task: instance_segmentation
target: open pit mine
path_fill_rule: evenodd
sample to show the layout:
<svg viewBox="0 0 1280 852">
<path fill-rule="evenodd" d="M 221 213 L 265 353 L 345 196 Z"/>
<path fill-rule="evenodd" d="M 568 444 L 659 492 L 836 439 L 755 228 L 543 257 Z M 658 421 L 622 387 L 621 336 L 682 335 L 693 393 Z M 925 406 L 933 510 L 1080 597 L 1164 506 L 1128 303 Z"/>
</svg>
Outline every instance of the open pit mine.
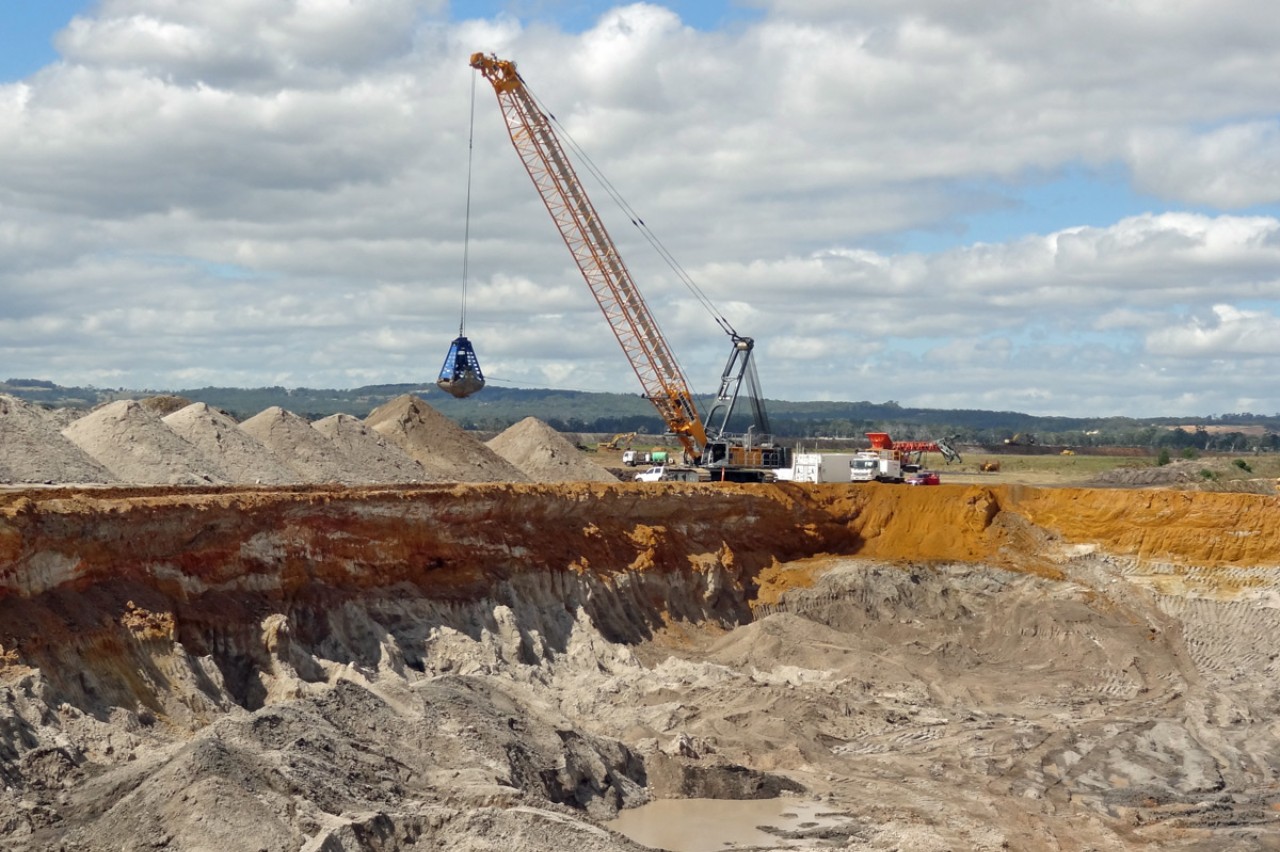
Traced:
<svg viewBox="0 0 1280 852">
<path fill-rule="evenodd" d="M 981 850 L 1280 849 L 1280 521 L 1272 495 L 980 485 L 906 486 L 538 481 L 525 453 L 508 471 L 488 456 L 440 473 L 430 452 L 391 454 L 427 417 L 407 401 L 378 418 L 335 420 L 314 429 L 387 465 L 386 482 L 351 484 L 331 465 L 322 472 L 306 427 L 277 409 L 242 431 L 274 454 L 247 468 L 200 459 L 201 476 L 239 482 L 190 484 L 195 456 L 138 450 L 156 422 L 125 405 L 59 431 L 78 447 L 58 464 L 97 485 L 12 483 L 0 490 L 0 847 L 9 850 L 247 850 L 335 852 L 711 849 Z M 223 430 L 222 448 L 240 426 L 200 409 L 166 421 L 175 432 Z M 445 481 L 475 470 L 505 481 Z M 540 451 L 544 475 L 567 451 Z M 0 461 L 32 467 L 28 451 Z"/>
<path fill-rule="evenodd" d="M 774 849 L 1280 849 L 1277 536 L 1274 498 L 1238 494 L 994 487 L 509 483 L 376 487 L 11 489 L 0 493 L 0 827 L 5 849 L 624 850 L 644 848 L 608 826 L 623 812 L 672 801 L 773 799 L 813 819 L 773 825 L 750 846 Z"/>
</svg>

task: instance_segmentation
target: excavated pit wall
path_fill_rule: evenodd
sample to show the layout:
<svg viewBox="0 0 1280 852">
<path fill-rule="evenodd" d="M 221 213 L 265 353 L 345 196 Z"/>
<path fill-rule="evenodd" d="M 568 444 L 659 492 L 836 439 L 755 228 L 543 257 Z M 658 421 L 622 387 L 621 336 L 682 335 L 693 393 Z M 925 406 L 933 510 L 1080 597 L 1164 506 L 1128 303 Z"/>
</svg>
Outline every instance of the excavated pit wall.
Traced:
<svg viewBox="0 0 1280 852">
<path fill-rule="evenodd" d="M 155 643 L 178 643 L 188 655 L 216 661 L 230 701 L 251 708 L 265 700 L 256 674 L 271 667 L 263 637 L 264 619 L 281 617 L 293 641 L 345 663 L 374 663 L 381 651 L 333 635 L 334 614 L 358 600 L 376 609 L 416 604 L 398 617 L 411 667 L 415 662 L 412 639 L 441 624 L 474 633 L 488 628 L 468 606 L 505 604 L 542 621 L 527 628 L 555 637 L 549 613 L 583 609 L 610 642 L 639 642 L 668 620 L 736 623 L 749 619 L 752 578 L 767 565 L 820 552 L 854 548 L 852 532 L 801 494 L 771 489 L 683 489 L 585 485 L 480 485 L 338 490 L 54 490 L 7 494 L 0 498 L 0 644 L 4 660 L 42 670 L 54 685 L 57 699 L 79 707 L 159 705 L 167 691 L 162 678 L 139 679 L 134 672 L 156 653 Z"/>
<path fill-rule="evenodd" d="M 0 838 L 26 842 L 13 848 L 110 849 L 95 839 L 148 826 L 151 845 L 196 849 L 217 839 L 191 816 L 244 811 L 244 826 L 279 835 L 262 848 L 369 849 L 414 848 L 413 837 L 429 837 L 452 848 L 508 819 L 512 836 L 529 834 L 540 801 L 603 817 L 642 800 L 645 785 L 659 794 L 749 797 L 788 789 L 785 779 L 721 763 L 691 775 L 691 763 L 633 754 L 623 729 L 598 738 L 542 707 L 546 695 L 591 670 L 595 688 L 615 688 L 611 672 L 637 671 L 627 648 L 675 625 L 731 626 L 846 604 L 822 578 L 847 558 L 1019 572 L 1087 604 L 1096 593 L 1068 590 L 1099 564 L 1155 592 L 1156 605 L 1172 614 L 1204 603 L 1249 607 L 1273 592 L 1280 531 L 1274 499 L 1250 495 L 1023 488 L 510 484 L 352 489 L 48 489 L 0 492 Z M 891 626 L 929 615 L 913 598 L 931 582 L 945 599 L 948 570 L 926 578 L 914 571 L 893 580 Z M 1194 727 L 1201 737 L 1254 712 L 1232 698 L 1192 714 L 1223 717 Z M 1234 684 L 1235 662 L 1202 651 L 1191 633 L 1188 647 L 1202 673 Z M 1105 604 L 1120 629 L 1153 643 L 1141 617 L 1118 604 Z M 716 667 L 686 670 L 670 669 L 672 682 L 725 677 Z M 374 765 L 364 741 L 400 758 L 410 769 Z M 219 792 L 196 809 L 184 791 L 193 780 Z M 1173 668 L 1122 693 L 1185 678 Z M 582 849 L 630 849 L 624 842 L 587 839 Z M 1249 807 L 1266 814 L 1264 777 Z M 332 761 L 351 768 L 343 778 L 326 777 Z M 1032 621 L 1029 635 L 1063 626 Z M 457 750 L 480 737 L 479 757 Z M 1252 763 L 1272 766 L 1267 744 Z M 275 812 L 251 815 L 275 795 Z M 562 848 L 549 840 L 517 848 Z"/>
<path fill-rule="evenodd" d="M 283 617 L 293 641 L 356 664 L 383 652 L 331 636 L 332 614 L 356 599 L 420 607 L 398 618 L 406 637 L 421 639 L 432 624 L 482 632 L 469 606 L 503 604 L 527 614 L 583 609 L 608 641 L 635 643 L 670 621 L 744 623 L 791 588 L 812 584 L 823 567 L 787 564 L 817 555 L 981 563 L 1055 577 L 1054 547 L 1097 549 L 1150 566 L 1156 578 L 1182 575 L 1164 565 L 1195 566 L 1201 594 L 1245 594 L 1252 582 L 1231 568 L 1274 564 L 1280 551 L 1275 500 L 1252 495 L 1004 487 L 872 488 L 776 486 L 497 484 L 352 489 L 51 489 L 0 493 L 0 661 L 42 669 L 57 685 L 57 697 L 78 706 L 156 704 L 152 686 L 129 674 L 143 643 L 179 643 L 188 654 L 215 660 L 234 702 L 253 708 L 264 699 L 255 674 L 270 665 L 262 638 L 264 618 Z M 529 627 L 553 636 L 556 628 L 543 622 Z M 115 655 L 134 661 L 103 667 Z M 406 662 L 417 662 L 409 641 Z"/>
</svg>

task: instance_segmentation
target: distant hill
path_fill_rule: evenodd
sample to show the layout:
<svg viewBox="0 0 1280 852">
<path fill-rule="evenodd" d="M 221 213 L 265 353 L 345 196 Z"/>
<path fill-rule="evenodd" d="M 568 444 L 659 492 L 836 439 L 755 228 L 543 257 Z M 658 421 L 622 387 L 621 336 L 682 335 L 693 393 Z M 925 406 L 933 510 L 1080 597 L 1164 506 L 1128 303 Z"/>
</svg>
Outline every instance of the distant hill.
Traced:
<svg viewBox="0 0 1280 852">
<path fill-rule="evenodd" d="M 860 439 L 867 431 L 886 431 L 901 440 L 949 437 L 967 444 L 1002 445 L 1011 439 L 1043 446 L 1138 446 L 1240 451 L 1280 449 L 1280 415 L 1226 414 L 1197 419 L 1184 417 L 1134 418 L 1044 417 L 1009 411 L 912 408 L 893 401 L 805 402 L 767 400 L 773 431 L 780 438 L 816 444 L 825 439 Z M 549 389 L 489 387 L 469 399 L 456 399 L 430 383 L 373 385 L 350 389 L 204 387 L 174 390 L 64 387 L 47 380 L 11 378 L 0 383 L 0 391 L 47 407 L 88 409 L 117 400 L 169 394 L 222 409 L 241 421 L 275 405 L 313 420 L 341 412 L 360 417 L 405 392 L 414 394 L 466 429 L 496 433 L 531 415 L 562 431 L 594 434 L 637 433 L 659 435 L 666 429 L 650 404 L 638 394 L 598 393 Z"/>
</svg>

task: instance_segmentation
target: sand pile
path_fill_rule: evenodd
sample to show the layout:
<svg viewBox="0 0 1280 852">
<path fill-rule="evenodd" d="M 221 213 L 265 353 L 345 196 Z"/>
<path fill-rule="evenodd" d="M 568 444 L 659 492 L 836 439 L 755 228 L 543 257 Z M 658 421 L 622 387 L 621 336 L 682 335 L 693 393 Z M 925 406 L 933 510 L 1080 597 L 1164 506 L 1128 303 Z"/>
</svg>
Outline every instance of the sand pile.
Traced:
<svg viewBox="0 0 1280 852">
<path fill-rule="evenodd" d="M 1201 479 L 1200 472 L 1207 465 L 1201 460 L 1177 460 L 1165 465 L 1149 465 L 1120 467 L 1099 473 L 1089 484 L 1096 485 L 1144 486 L 1175 486 L 1194 482 Z"/>
<path fill-rule="evenodd" d="M 271 450 L 279 459 L 305 482 L 312 483 L 337 482 L 352 483 L 369 481 L 365 473 L 354 460 L 347 459 L 336 445 L 315 429 L 302 417 L 274 405 L 242 423 L 239 428 Z"/>
<path fill-rule="evenodd" d="M 538 482 L 590 481 L 606 482 L 618 482 L 618 477 L 586 458 L 579 449 L 561 434 L 536 417 L 526 417 L 486 443 L 488 447 L 522 471 L 532 480 Z"/>
<path fill-rule="evenodd" d="M 43 409 L 25 402 L 33 408 L 39 411 L 43 418 L 49 422 L 59 433 L 69 425 L 87 414 L 86 409 L 61 407 L 53 409 Z"/>
<path fill-rule="evenodd" d="M 269 449 L 246 432 L 238 428 L 236 421 L 228 415 L 203 403 L 193 403 L 162 417 L 166 425 L 209 457 L 218 461 L 232 482 L 239 483 L 275 485 L 298 483 L 302 478 L 286 465 Z"/>
<path fill-rule="evenodd" d="M 192 404 L 192 400 L 177 395 L 163 394 L 144 398 L 138 401 L 146 410 L 163 418 Z"/>
<path fill-rule="evenodd" d="M 0 482 L 15 483 L 108 483 L 117 478 L 105 467 L 61 434 L 59 425 L 40 408 L 8 395 L 0 395 Z"/>
<path fill-rule="evenodd" d="M 468 434 L 459 426 L 432 408 L 416 396 L 405 394 L 379 407 L 369 414 L 365 423 L 397 445 L 422 465 L 432 479 L 466 482 L 528 481 L 529 477 L 514 465 Z"/>
<path fill-rule="evenodd" d="M 1245 478 L 1240 475 L 1249 469 L 1240 467 L 1244 460 L 1219 457 L 1205 457 L 1192 459 L 1179 459 L 1164 465 L 1147 465 L 1118 468 L 1100 473 L 1084 485 L 1110 487 L 1167 488 L 1174 490 L 1198 490 L 1227 491 L 1273 495 L 1277 493 L 1277 481 L 1269 478 Z"/>
<path fill-rule="evenodd" d="M 345 455 L 356 463 L 370 482 L 424 482 L 431 478 L 420 464 L 387 438 L 369 427 L 361 420 L 351 415 L 339 413 L 313 423 L 312 427 L 332 442 Z"/>
<path fill-rule="evenodd" d="M 161 418 L 133 400 L 122 400 L 104 406 L 77 420 L 64 429 L 62 434 L 108 469 L 122 482 L 138 484 L 168 484 L 172 485 L 226 483 L 230 478 L 218 463 L 169 428 Z"/>
</svg>

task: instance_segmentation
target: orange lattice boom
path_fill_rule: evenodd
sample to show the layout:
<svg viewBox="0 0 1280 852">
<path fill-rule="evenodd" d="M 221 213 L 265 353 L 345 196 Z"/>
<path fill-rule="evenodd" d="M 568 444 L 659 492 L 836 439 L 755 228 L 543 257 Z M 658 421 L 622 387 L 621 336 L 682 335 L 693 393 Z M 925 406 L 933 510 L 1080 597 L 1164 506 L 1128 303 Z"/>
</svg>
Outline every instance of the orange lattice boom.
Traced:
<svg viewBox="0 0 1280 852">
<path fill-rule="evenodd" d="M 696 463 L 708 441 L 687 381 L 659 327 L 580 182 L 549 121 L 525 87 L 512 62 L 476 52 L 469 62 L 493 85 L 514 146 L 557 227 L 641 383 L 644 393 Z"/>
</svg>

